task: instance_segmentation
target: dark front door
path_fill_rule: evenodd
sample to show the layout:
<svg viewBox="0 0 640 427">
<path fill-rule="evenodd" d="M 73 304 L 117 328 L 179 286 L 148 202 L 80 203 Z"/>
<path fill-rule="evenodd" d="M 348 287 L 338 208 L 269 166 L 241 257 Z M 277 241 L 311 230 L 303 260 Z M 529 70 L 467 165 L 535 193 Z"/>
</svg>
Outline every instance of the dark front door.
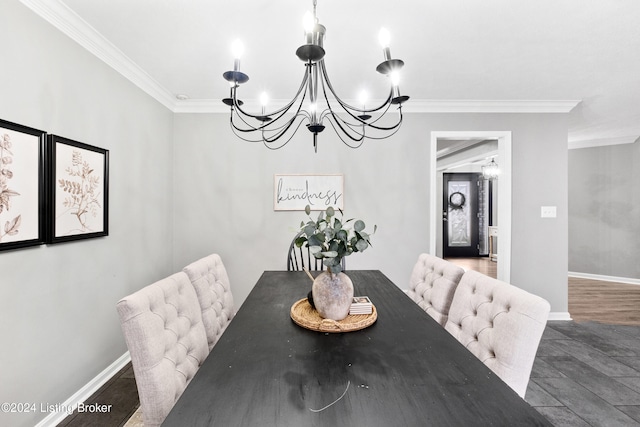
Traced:
<svg viewBox="0 0 640 427">
<path fill-rule="evenodd" d="M 443 173 L 443 257 L 479 257 L 478 184 L 482 174 L 474 173 Z"/>
</svg>

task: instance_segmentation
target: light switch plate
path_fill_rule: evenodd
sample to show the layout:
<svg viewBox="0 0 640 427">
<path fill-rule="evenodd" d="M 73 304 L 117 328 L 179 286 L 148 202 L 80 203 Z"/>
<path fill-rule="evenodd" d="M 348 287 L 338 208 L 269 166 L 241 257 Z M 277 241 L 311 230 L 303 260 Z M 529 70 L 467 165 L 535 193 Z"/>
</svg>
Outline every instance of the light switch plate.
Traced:
<svg viewBox="0 0 640 427">
<path fill-rule="evenodd" d="M 557 210 L 556 206 L 542 206 L 541 209 L 541 217 L 544 218 L 555 218 L 557 215 Z"/>
</svg>

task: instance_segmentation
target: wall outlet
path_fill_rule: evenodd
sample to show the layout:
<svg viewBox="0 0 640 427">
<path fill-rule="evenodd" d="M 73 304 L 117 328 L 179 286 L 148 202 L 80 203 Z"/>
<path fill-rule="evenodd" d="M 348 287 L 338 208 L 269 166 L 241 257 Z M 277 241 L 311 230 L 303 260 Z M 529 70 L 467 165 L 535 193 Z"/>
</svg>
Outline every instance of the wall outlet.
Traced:
<svg viewBox="0 0 640 427">
<path fill-rule="evenodd" d="M 544 218 L 555 218 L 557 215 L 557 210 L 556 206 L 542 206 L 541 209 L 541 217 Z"/>
</svg>

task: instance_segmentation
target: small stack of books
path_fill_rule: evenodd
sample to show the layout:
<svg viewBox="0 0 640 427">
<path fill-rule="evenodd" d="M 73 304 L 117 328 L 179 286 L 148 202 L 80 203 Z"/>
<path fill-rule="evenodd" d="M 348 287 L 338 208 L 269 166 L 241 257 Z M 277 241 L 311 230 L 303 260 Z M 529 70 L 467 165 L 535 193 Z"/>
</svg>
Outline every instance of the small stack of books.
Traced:
<svg viewBox="0 0 640 427">
<path fill-rule="evenodd" d="M 367 296 L 357 296 L 353 298 L 349 313 L 351 315 L 355 315 L 372 314 L 372 304 L 370 300 Z"/>
</svg>

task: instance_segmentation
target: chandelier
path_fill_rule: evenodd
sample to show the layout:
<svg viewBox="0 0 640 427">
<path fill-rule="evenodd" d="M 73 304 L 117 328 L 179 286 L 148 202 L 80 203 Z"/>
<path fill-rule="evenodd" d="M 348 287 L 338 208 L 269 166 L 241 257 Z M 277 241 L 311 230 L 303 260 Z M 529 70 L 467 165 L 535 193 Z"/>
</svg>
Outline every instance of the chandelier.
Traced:
<svg viewBox="0 0 640 427">
<path fill-rule="evenodd" d="M 313 13 L 307 12 L 303 21 L 305 29 L 305 43 L 296 50 L 296 55 L 305 65 L 304 77 L 294 98 L 281 108 L 266 113 L 266 95 L 261 95 L 262 111 L 256 115 L 242 109 L 243 101 L 238 98 L 238 87 L 249 80 L 248 75 L 240 71 L 240 58 L 243 49 L 240 43 L 234 43 L 234 70 L 223 73 L 223 77 L 230 83 L 230 96 L 221 101 L 230 107 L 230 124 L 234 133 L 243 140 L 251 142 L 263 142 L 265 146 L 273 150 L 281 148 L 289 142 L 303 123 L 312 134 L 314 149 L 317 153 L 317 137 L 325 128 L 325 122 L 331 126 L 345 145 L 354 148 L 361 146 L 365 139 L 385 139 L 396 133 L 402 122 L 402 103 L 408 100 L 409 96 L 401 96 L 399 86 L 399 71 L 405 63 L 399 59 L 392 59 L 389 46 L 389 33 L 384 28 L 380 32 L 380 42 L 383 48 L 384 61 L 375 68 L 379 73 L 388 77 L 390 81 L 390 91 L 385 101 L 380 105 L 365 109 L 365 100 L 360 100 L 361 108 L 350 105 L 337 95 L 330 81 L 324 61 L 325 51 L 323 45 L 326 28 L 320 24 L 316 15 L 317 0 L 313 0 Z M 398 114 L 394 124 L 386 124 L 387 120 L 380 122 L 392 105 L 396 107 Z"/>
<path fill-rule="evenodd" d="M 486 164 L 487 165 L 482 166 L 482 174 L 484 179 L 489 180 L 493 180 L 497 179 L 500 173 L 500 171 L 497 164 L 493 158 L 492 158 L 490 163 Z"/>
</svg>

